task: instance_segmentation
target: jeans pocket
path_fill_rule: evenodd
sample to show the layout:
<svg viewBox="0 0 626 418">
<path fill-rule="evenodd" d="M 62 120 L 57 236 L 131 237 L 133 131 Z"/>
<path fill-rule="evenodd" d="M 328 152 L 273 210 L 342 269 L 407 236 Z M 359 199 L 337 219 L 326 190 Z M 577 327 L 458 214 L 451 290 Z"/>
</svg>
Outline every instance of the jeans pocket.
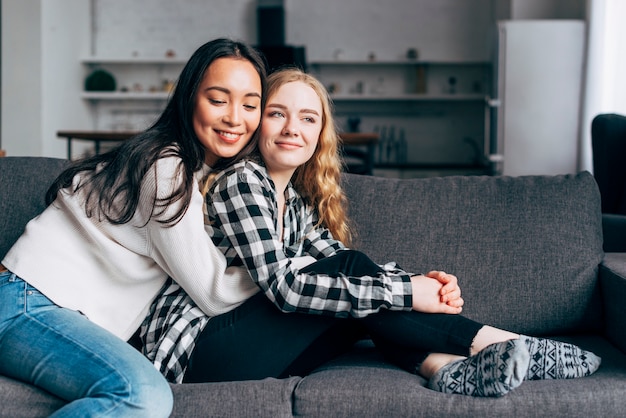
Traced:
<svg viewBox="0 0 626 418">
<path fill-rule="evenodd" d="M 24 297 L 25 303 L 25 307 L 26 311 L 31 311 L 36 309 L 40 309 L 50 307 L 56 307 L 56 305 L 36 288 L 26 283 L 25 289 L 25 293 Z"/>
<path fill-rule="evenodd" d="M 16 275 L 8 271 L 0 273 L 0 331 L 3 327 L 3 326 L 22 312 L 23 304 L 22 291 L 23 293 L 24 283 Z"/>
<path fill-rule="evenodd" d="M 14 274 L 9 271 L 10 270 L 6 270 L 0 273 L 0 288 L 1 288 L 15 281 L 15 279 Z"/>
</svg>

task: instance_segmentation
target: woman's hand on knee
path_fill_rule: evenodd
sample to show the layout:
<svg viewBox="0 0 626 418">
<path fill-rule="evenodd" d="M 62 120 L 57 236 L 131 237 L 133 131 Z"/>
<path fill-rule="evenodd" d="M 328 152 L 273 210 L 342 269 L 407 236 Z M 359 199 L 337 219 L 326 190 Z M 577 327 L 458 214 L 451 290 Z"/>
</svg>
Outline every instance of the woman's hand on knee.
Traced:
<svg viewBox="0 0 626 418">
<path fill-rule="evenodd" d="M 446 293 L 448 297 L 445 301 L 441 293 L 444 286 L 438 279 L 423 275 L 413 276 L 411 278 L 413 294 L 413 310 L 426 313 L 436 313 L 457 314 L 462 311 L 463 300 L 460 296 L 460 290 Z"/>
<path fill-rule="evenodd" d="M 458 280 L 456 276 L 447 273 L 443 271 L 431 271 L 425 275 L 440 282 L 442 286 L 440 291 L 441 301 L 453 307 L 462 307 L 464 303 L 463 299 L 461 297 L 461 290 L 458 284 Z"/>
</svg>

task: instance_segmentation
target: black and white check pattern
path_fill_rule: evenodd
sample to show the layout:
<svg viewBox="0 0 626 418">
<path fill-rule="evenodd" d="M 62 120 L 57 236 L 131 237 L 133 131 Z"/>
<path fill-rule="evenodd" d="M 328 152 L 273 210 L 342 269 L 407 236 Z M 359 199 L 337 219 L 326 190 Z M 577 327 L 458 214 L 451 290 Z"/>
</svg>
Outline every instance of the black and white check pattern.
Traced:
<svg viewBox="0 0 626 418">
<path fill-rule="evenodd" d="M 350 277 L 340 273 L 335 275 L 308 273 L 301 273 L 291 262 L 289 258 L 308 255 L 320 260 L 346 249 L 342 243 L 334 239 L 328 230 L 318 224 L 317 214 L 291 186 L 287 188 L 282 241 L 278 234 L 276 188 L 263 166 L 251 161 L 241 161 L 217 176 L 207 196 L 207 231 L 215 244 L 225 255 L 229 266 L 243 266 L 269 299 L 283 311 L 331 315 L 337 317 L 364 317 L 381 309 L 410 310 L 412 305 L 410 275 L 391 262 L 381 267 L 385 272 L 373 277 Z M 153 305 L 141 329 L 146 354 L 170 381 L 180 382 L 197 337 L 208 320 L 181 288 L 172 281 L 166 285 Z"/>
<path fill-rule="evenodd" d="M 150 310 L 140 329 L 143 353 L 168 380 L 173 383 L 182 383 L 187 364 L 195 346 L 195 342 L 197 338 L 209 319 L 195 304 L 183 289 L 169 277 L 150 308 Z"/>
</svg>

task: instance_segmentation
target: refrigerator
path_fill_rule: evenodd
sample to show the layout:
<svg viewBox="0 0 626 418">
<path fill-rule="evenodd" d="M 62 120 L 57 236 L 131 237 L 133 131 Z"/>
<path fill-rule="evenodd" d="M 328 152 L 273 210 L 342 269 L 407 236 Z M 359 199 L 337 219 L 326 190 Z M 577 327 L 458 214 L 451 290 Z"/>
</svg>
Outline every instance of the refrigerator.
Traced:
<svg viewBox="0 0 626 418">
<path fill-rule="evenodd" d="M 585 42 L 585 23 L 581 20 L 520 20 L 498 22 L 497 53 L 495 65 L 495 99 L 490 102 L 495 109 L 495 126 L 492 130 L 495 134 L 491 141 L 491 160 L 494 164 L 496 174 L 516 176 L 525 175 L 550 175 L 575 173 L 578 167 L 579 137 Z"/>
</svg>

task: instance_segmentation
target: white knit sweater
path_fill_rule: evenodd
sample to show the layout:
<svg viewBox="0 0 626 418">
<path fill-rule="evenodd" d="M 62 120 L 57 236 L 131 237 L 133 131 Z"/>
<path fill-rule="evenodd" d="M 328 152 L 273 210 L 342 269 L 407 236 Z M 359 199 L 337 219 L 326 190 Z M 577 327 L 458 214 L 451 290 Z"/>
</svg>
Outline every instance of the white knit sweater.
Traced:
<svg viewBox="0 0 626 418">
<path fill-rule="evenodd" d="M 175 226 L 165 227 L 154 219 L 146 221 L 152 207 L 154 196 L 165 197 L 183 180 L 175 177 L 175 171 L 180 159 L 172 157 L 160 160 L 144 178 L 139 208 L 130 223 L 119 225 L 98 221 L 97 216 L 89 218 L 85 214 L 83 193 L 69 194 L 65 189 L 41 215 L 29 222 L 24 233 L 2 261 L 3 265 L 36 288 L 58 305 L 82 312 L 91 320 L 123 339 L 128 339 L 141 323 L 151 302 L 169 275 L 177 281 L 207 315 L 212 316 L 230 311 L 259 290 L 244 269 L 228 269 L 225 273 L 225 258 L 216 248 L 205 231 L 202 208 L 204 201 L 196 181 L 189 209 Z M 177 205 L 173 205 L 159 219 L 166 219 L 177 211 Z M 198 180 L 210 170 L 207 166 L 195 175 Z"/>
</svg>

